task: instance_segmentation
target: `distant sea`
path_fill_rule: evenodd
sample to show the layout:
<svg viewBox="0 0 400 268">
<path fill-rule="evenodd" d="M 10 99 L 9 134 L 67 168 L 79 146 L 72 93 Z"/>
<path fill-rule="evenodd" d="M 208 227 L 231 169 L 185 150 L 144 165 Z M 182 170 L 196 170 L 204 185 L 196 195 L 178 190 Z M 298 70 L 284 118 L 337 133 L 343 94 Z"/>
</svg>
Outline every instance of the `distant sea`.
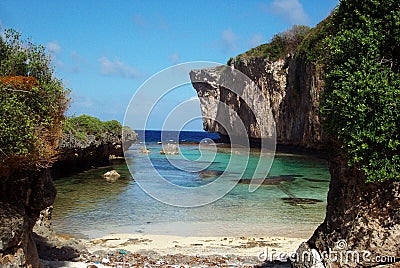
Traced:
<svg viewBox="0 0 400 268">
<path fill-rule="evenodd" d="M 89 170 L 74 176 L 61 179 L 54 182 L 58 193 L 54 204 L 53 223 L 57 232 L 75 235 L 88 238 L 103 236 L 112 233 L 130 233 L 161 234 L 191 236 L 247 236 L 252 235 L 298 237 L 307 239 L 324 219 L 326 206 L 326 199 L 330 177 L 326 160 L 311 156 L 293 153 L 277 153 L 267 179 L 285 178 L 283 182 L 267 185 L 262 185 L 256 192 L 250 193 L 246 184 L 238 184 L 222 198 L 208 205 L 194 208 L 182 208 L 170 206 L 153 199 L 142 190 L 133 178 L 143 178 L 151 181 L 147 157 L 151 157 L 151 162 L 158 172 L 174 184 L 186 186 L 200 186 L 208 183 L 214 179 L 212 175 L 205 177 L 197 172 L 188 172 L 172 166 L 165 155 L 160 154 L 161 146 L 160 142 L 182 142 L 187 144 L 180 146 L 181 154 L 174 157 L 184 166 L 195 166 L 196 162 L 187 159 L 199 159 L 201 153 L 197 143 L 203 140 L 220 138 L 217 134 L 204 132 L 177 131 L 159 131 L 137 131 L 141 142 L 130 146 L 129 154 L 133 156 L 130 164 L 134 173 L 130 173 L 125 163 L 115 162 L 112 166 Z M 229 150 L 218 150 L 209 168 L 216 174 L 225 170 L 232 156 Z M 101 175 L 111 169 L 116 169 L 122 177 L 115 183 L 107 182 Z M 259 161 L 259 152 L 252 150 L 247 165 L 250 170 Z M 143 145 L 146 136 L 146 147 L 152 151 L 149 155 L 140 152 Z"/>
<path fill-rule="evenodd" d="M 170 131 L 148 130 L 134 130 L 138 135 L 139 141 L 149 143 L 165 142 L 169 142 L 192 143 L 196 143 L 200 142 L 205 139 L 209 139 L 216 140 L 220 138 L 219 134 L 215 133 L 211 133 L 203 131 Z"/>
</svg>

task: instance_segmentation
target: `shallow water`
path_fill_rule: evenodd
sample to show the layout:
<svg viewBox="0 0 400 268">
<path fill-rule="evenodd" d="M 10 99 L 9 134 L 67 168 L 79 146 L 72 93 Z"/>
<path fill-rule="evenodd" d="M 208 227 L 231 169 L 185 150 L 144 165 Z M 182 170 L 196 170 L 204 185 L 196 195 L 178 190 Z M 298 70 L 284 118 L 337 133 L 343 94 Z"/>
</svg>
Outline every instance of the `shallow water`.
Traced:
<svg viewBox="0 0 400 268">
<path fill-rule="evenodd" d="M 134 233 L 194 236 L 244 236 L 251 235 L 301 237 L 308 237 L 324 219 L 326 206 L 326 199 L 330 177 L 326 161 L 310 156 L 291 154 L 276 154 L 272 167 L 268 175 L 272 179 L 270 185 L 262 185 L 255 192 L 249 193 L 247 184 L 237 184 L 234 189 L 220 199 L 210 204 L 195 208 L 180 208 L 164 204 L 147 195 L 132 178 L 126 164 L 115 163 L 111 166 L 87 171 L 72 177 L 56 180 L 55 184 L 58 192 L 54 206 L 53 224 L 57 232 L 89 238 L 97 237 L 112 233 Z M 190 172 L 178 169 L 169 163 L 166 156 L 159 153 L 161 144 L 151 144 L 147 146 L 152 152 L 149 156 L 152 163 L 163 176 L 176 185 L 195 186 L 206 184 L 219 176 L 218 170 L 223 172 L 232 156 L 227 150 L 219 150 L 212 158 L 212 164 L 208 167 L 209 173 Z M 195 169 L 210 160 L 205 152 L 201 157 L 197 145 L 185 145 L 180 148 L 182 155 L 172 157 L 182 167 Z M 148 156 L 138 153 L 142 145 L 134 145 L 131 152 L 135 156 L 129 162 L 135 178 L 148 176 L 150 168 L 144 158 Z M 252 151 L 243 178 L 251 177 L 253 169 L 258 160 L 257 151 Z M 122 176 L 116 183 L 111 183 L 102 178 L 102 174 L 111 169 L 116 169 Z M 183 158 L 198 159 L 197 164 Z"/>
</svg>

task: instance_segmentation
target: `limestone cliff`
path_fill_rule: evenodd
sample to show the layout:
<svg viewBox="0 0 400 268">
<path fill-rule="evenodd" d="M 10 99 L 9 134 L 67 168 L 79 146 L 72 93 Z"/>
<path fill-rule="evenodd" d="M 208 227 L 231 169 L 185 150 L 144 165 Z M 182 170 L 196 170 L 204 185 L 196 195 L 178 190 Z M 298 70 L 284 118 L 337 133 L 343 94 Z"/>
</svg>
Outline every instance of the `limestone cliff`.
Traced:
<svg viewBox="0 0 400 268">
<path fill-rule="evenodd" d="M 326 218 L 307 242 L 302 244 L 297 253 L 300 259 L 305 251 L 313 255 L 313 262 L 302 259 L 298 262 L 292 263 L 293 267 L 399 267 L 400 259 L 400 183 L 396 181 L 365 183 L 365 176 L 360 170 L 348 166 L 347 161 L 339 156 L 331 156 L 329 160 L 331 180 L 327 202 Z M 250 100 L 256 100 L 261 94 L 265 97 L 264 105 L 271 110 L 276 126 L 277 143 L 317 149 L 324 148 L 327 144 L 320 121 L 319 112 L 320 96 L 323 90 L 322 67 L 313 63 L 312 56 L 298 53 L 270 61 L 268 57 L 238 57 L 230 61 L 230 66 L 247 75 L 258 87 L 253 87 Z M 247 134 L 251 139 L 259 139 L 265 133 L 254 131 L 254 118 L 239 98 L 235 98 L 229 90 L 220 85 L 221 77 L 220 67 L 200 70 L 193 70 L 190 74 L 193 86 L 196 90 L 200 100 L 204 130 L 211 132 L 217 132 L 227 136 L 226 126 L 235 128 L 231 118 L 218 117 L 218 103 L 223 102 L 236 111 L 246 126 Z M 313 47 L 315 40 L 326 34 L 325 25 L 321 23 L 308 38 L 310 47 L 307 51 L 314 52 Z M 332 145 L 332 152 L 338 151 L 337 145 Z M 363 253 L 367 254 L 363 260 Z"/>
<path fill-rule="evenodd" d="M 264 105 L 271 110 L 276 124 L 276 132 L 278 144 L 296 145 L 301 147 L 318 149 L 322 148 L 324 143 L 318 110 L 319 106 L 319 97 L 322 87 L 321 73 L 314 64 L 289 55 L 285 58 L 273 61 L 264 58 L 254 57 L 239 58 L 231 62 L 232 67 L 243 73 L 256 83 L 257 87 L 251 93 L 251 98 L 257 100 L 259 95 L 263 94 L 266 101 Z M 222 135 L 228 135 L 220 123 L 215 121 L 212 113 L 217 107 L 218 102 L 226 102 L 232 92 L 215 83 L 221 79 L 218 67 L 200 70 L 193 70 L 190 74 L 194 86 L 200 99 L 204 130 L 211 132 L 218 132 Z M 248 136 L 254 139 L 262 138 L 263 132 L 252 131 L 251 121 L 246 119 L 252 117 L 251 110 L 238 109 L 242 106 L 238 98 L 229 100 L 230 105 L 241 111 L 243 121 L 248 131 Z M 233 128 L 232 120 L 227 119 L 222 124 Z M 214 79 L 204 80 L 204 75 Z"/>
</svg>

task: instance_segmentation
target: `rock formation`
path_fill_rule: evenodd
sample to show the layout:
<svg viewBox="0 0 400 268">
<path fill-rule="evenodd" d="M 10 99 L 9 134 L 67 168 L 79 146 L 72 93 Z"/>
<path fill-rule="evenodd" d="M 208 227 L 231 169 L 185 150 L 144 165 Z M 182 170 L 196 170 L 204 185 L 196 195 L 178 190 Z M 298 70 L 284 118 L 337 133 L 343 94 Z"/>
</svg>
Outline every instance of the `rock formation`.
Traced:
<svg viewBox="0 0 400 268">
<path fill-rule="evenodd" d="M 265 105 L 272 112 L 276 125 L 276 136 L 278 144 L 294 145 L 308 148 L 321 149 L 324 143 L 320 119 L 318 114 L 319 104 L 319 97 L 322 87 L 321 72 L 311 63 L 289 55 L 284 59 L 273 61 L 255 57 L 243 58 L 232 61 L 232 67 L 246 75 L 256 84 L 258 88 L 250 92 L 250 99 L 255 100 L 259 99 L 260 94 L 263 94 L 266 103 L 254 107 L 258 109 L 257 113 L 264 114 Z M 203 119 L 203 128 L 210 132 L 217 132 L 226 137 L 227 133 L 222 125 L 211 118 L 215 117 L 213 111 L 218 110 L 218 103 L 223 102 L 234 109 L 239 111 L 241 119 L 248 131 L 248 136 L 255 142 L 265 134 L 261 131 L 254 131 L 252 119 L 253 115 L 249 109 L 243 109 L 243 102 L 238 98 L 232 97 L 232 92 L 220 85 L 221 75 L 220 67 L 201 70 L 193 70 L 190 74 L 191 80 L 200 100 Z M 233 120 L 227 117 L 223 124 L 234 129 Z"/>
<path fill-rule="evenodd" d="M 329 190 L 326 217 L 323 223 L 319 226 L 310 239 L 299 248 L 298 255 L 303 256 L 305 251 L 316 249 L 323 265 L 327 267 L 366 267 L 382 265 L 378 267 L 396 267 L 392 262 L 400 262 L 400 182 L 390 180 L 380 183 L 364 183 L 365 179 L 361 172 L 348 166 L 346 162 L 338 157 L 330 161 L 330 172 L 332 177 Z M 306 267 L 303 262 L 294 263 L 293 267 Z"/>
<path fill-rule="evenodd" d="M 365 178 L 360 171 L 349 167 L 345 160 L 335 157 L 330 159 L 330 172 L 332 177 L 329 190 L 326 218 L 306 244 L 302 244 L 298 251 L 300 257 L 305 251 L 314 256 L 314 262 L 321 262 L 317 264 L 304 261 L 293 263 L 293 267 L 367 267 L 381 265 L 378 267 L 398 267 L 400 252 L 400 182 L 388 181 L 381 183 L 365 183 Z M 246 57 L 232 61 L 231 66 L 242 72 L 252 79 L 257 85 L 258 89 L 254 88 L 251 99 L 257 99 L 258 95 L 263 94 L 266 100 L 265 104 L 272 112 L 276 125 L 277 143 L 317 149 L 324 148 L 325 141 L 318 112 L 319 108 L 320 94 L 323 89 L 322 75 L 320 69 L 307 60 L 290 55 L 283 59 L 272 61 L 266 59 L 254 57 Z M 239 114 L 246 128 L 250 140 L 257 141 L 263 134 L 252 131 L 252 114 L 245 109 L 239 98 L 232 97 L 230 91 L 220 85 L 221 75 L 220 67 L 200 70 L 193 70 L 190 74 L 193 86 L 196 90 L 200 100 L 204 130 L 211 132 L 218 132 L 223 136 L 228 134 L 223 126 L 215 120 L 218 114 L 218 102 L 224 102 Z M 222 122 L 233 129 L 232 119 L 228 117 Z M 333 256 L 324 254 L 331 251 L 336 251 L 336 263 Z M 361 258 L 364 252 L 371 253 L 366 259 Z M 386 256 L 379 262 L 374 258 L 378 256 Z M 351 260 L 346 260 L 346 253 Z M 344 257 L 340 258 L 341 251 Z M 332 257 L 333 261 L 328 258 Z"/>
<path fill-rule="evenodd" d="M 0 178 L 0 267 L 39 267 L 40 265 L 35 243 L 32 234 L 32 229 L 42 210 L 53 204 L 56 193 L 50 174 L 48 170 L 38 170 L 34 171 L 30 170 L 15 170 L 8 175 Z"/>
<path fill-rule="evenodd" d="M 163 149 L 161 151 L 160 149 L 160 154 L 167 155 L 175 155 L 179 154 L 179 149 L 177 145 L 175 144 L 167 143 L 169 144 L 163 145 Z"/>
<path fill-rule="evenodd" d="M 59 144 L 60 153 L 51 169 L 53 178 L 64 177 L 85 170 L 95 167 L 108 165 L 110 156 L 113 155 L 117 158 L 124 156 L 123 151 L 124 145 L 126 149 L 133 143 L 137 141 L 137 134 L 133 131 L 124 130 L 123 135 L 109 132 L 102 133 L 100 137 L 96 137 L 95 135 L 86 135 L 85 139 L 80 139 L 72 133 L 64 133 Z"/>
<path fill-rule="evenodd" d="M 150 154 L 151 152 L 151 150 L 147 149 L 149 148 L 143 147 L 140 149 L 140 153 L 145 154 Z"/>
<path fill-rule="evenodd" d="M 120 178 L 120 174 L 115 170 L 110 170 L 112 171 L 109 171 L 103 174 L 103 179 L 104 177 L 107 181 L 111 182 L 114 182 L 118 180 Z"/>
</svg>

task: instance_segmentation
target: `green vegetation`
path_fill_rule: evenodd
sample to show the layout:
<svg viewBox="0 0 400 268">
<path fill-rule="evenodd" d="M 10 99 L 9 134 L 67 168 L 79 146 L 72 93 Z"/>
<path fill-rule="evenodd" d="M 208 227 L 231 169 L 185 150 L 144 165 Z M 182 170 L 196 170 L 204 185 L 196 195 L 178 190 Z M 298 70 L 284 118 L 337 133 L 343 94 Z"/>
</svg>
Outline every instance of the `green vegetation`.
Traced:
<svg viewBox="0 0 400 268">
<path fill-rule="evenodd" d="M 8 170 L 17 167 L 47 166 L 52 161 L 61 131 L 61 125 L 68 102 L 68 92 L 63 86 L 62 81 L 55 77 L 49 58 L 43 46 L 35 45 L 28 40 L 22 40 L 20 34 L 12 30 L 5 30 L 3 36 L 0 37 L 0 153 L 0 169 Z"/>
<path fill-rule="evenodd" d="M 296 52 L 297 48 L 302 41 L 311 29 L 307 26 L 294 25 L 291 29 L 284 32 L 274 35 L 272 39 L 269 43 L 261 45 L 250 50 L 244 53 L 237 56 L 238 59 L 249 57 L 259 57 L 266 58 L 272 61 L 286 57 L 289 54 L 293 54 Z M 230 65 L 233 59 L 231 57 L 226 64 Z"/>
<path fill-rule="evenodd" d="M 97 138 L 100 138 L 103 133 L 111 133 L 115 135 L 121 135 L 122 127 L 120 123 L 116 120 L 106 121 L 104 122 L 94 117 L 86 115 L 81 115 L 77 117 L 71 117 L 64 121 L 63 126 L 63 133 L 70 133 L 76 136 L 80 140 L 86 140 L 88 135 L 93 135 Z"/>
<path fill-rule="evenodd" d="M 322 114 L 325 118 L 324 128 L 334 141 L 341 147 L 341 151 L 348 160 L 349 164 L 364 171 L 368 181 L 383 181 L 387 179 L 400 180 L 400 76 L 399 72 L 400 54 L 400 2 L 396 0 L 368 0 L 364 1 L 348 0 L 342 0 L 338 8 L 333 15 L 332 21 L 338 33 L 325 41 L 329 52 L 325 65 L 325 91 L 323 95 Z"/>
<path fill-rule="evenodd" d="M 322 21 L 315 27 L 310 30 L 299 45 L 296 50 L 296 57 L 299 58 L 305 59 L 316 64 L 323 64 L 324 60 L 327 55 L 326 43 L 329 38 L 334 35 L 336 30 L 332 21 L 332 14 Z"/>
<path fill-rule="evenodd" d="M 329 137 L 335 148 L 339 148 L 338 153 L 347 160 L 350 165 L 364 172 L 368 181 L 400 180 L 400 73 L 400 2 L 396 0 L 385 0 L 381 1 L 373 0 L 360 1 L 352 0 L 341 0 L 337 9 L 329 16 L 314 28 L 310 29 L 306 27 L 296 26 L 286 32 L 275 35 L 270 42 L 252 49 L 228 61 L 228 65 L 245 57 L 259 57 L 271 60 L 283 59 L 289 52 L 298 60 L 305 60 L 314 64 L 323 71 L 325 85 L 321 103 L 321 113 L 325 132 Z"/>
<path fill-rule="evenodd" d="M 332 22 L 331 16 L 329 16 L 319 23 L 316 27 L 312 28 L 307 26 L 297 25 L 286 31 L 274 35 L 270 42 L 253 48 L 246 52 L 228 60 L 227 65 L 231 64 L 233 60 L 249 57 L 254 57 L 265 58 L 272 61 L 285 58 L 289 54 L 296 57 L 304 58 L 311 62 L 317 63 L 322 61 L 326 55 L 326 43 L 327 37 L 335 33 L 335 28 Z"/>
</svg>

